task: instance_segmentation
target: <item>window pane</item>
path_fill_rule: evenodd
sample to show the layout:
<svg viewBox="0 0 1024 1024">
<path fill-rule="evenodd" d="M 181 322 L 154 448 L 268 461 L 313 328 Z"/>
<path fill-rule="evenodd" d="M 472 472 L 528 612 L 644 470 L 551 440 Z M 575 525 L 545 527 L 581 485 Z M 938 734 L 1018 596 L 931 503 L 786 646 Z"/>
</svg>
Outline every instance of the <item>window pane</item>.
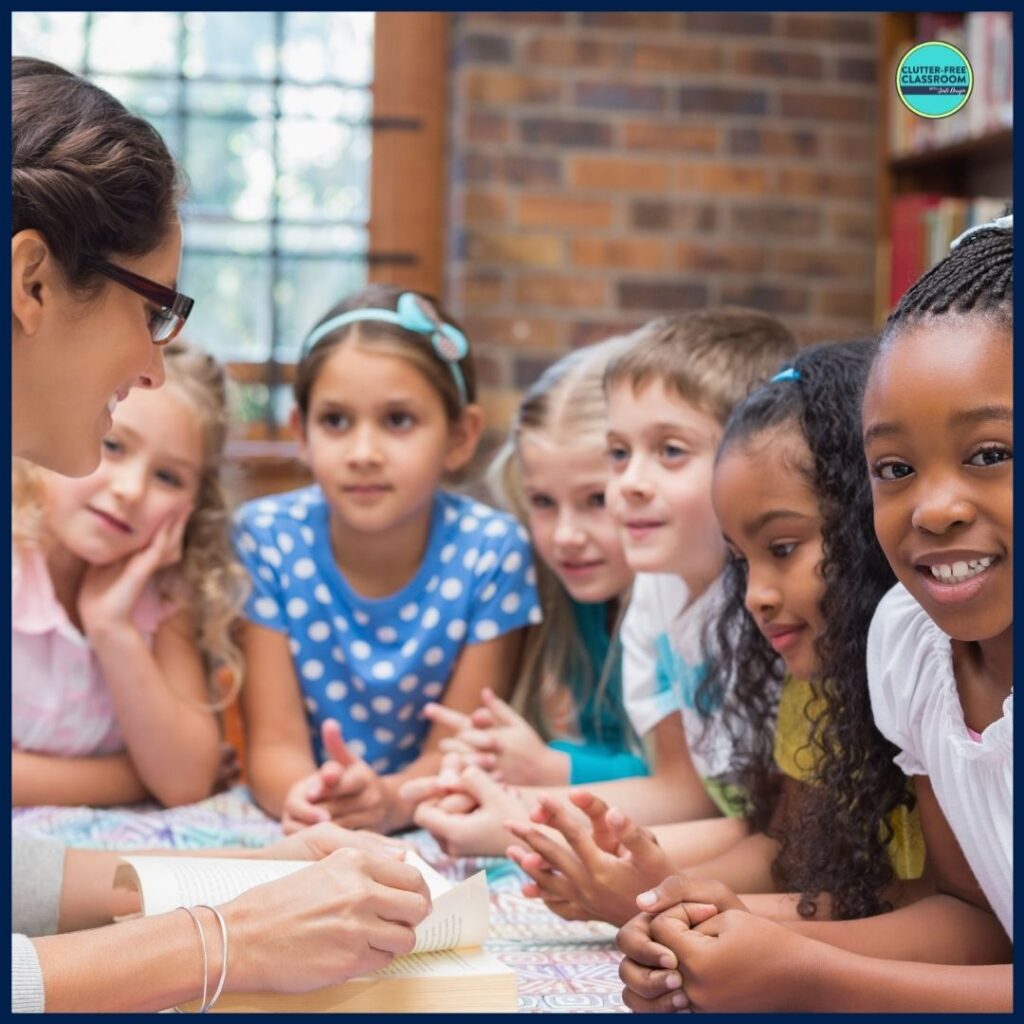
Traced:
<svg viewBox="0 0 1024 1024">
<path fill-rule="evenodd" d="M 195 79 L 209 74 L 218 77 L 272 78 L 275 70 L 274 37 L 274 12 L 190 12 L 185 15 L 186 37 L 185 74 Z"/>
<path fill-rule="evenodd" d="M 239 223 L 227 218 L 204 217 L 187 205 L 185 211 L 188 223 L 185 229 L 185 245 L 187 249 L 205 252 L 246 255 L 265 254 L 272 248 L 272 231 L 269 223 Z"/>
<path fill-rule="evenodd" d="M 365 12 L 288 12 L 285 17 L 285 36 L 282 56 L 284 77 L 303 82 L 340 81 L 366 85 L 372 81 L 374 13 Z"/>
<path fill-rule="evenodd" d="M 226 213 L 243 221 L 269 217 L 274 174 L 272 143 L 272 127 L 269 121 L 238 120 L 195 116 L 188 119 L 186 135 L 185 161 L 191 184 L 191 200 L 195 207 L 211 212 Z"/>
<path fill-rule="evenodd" d="M 278 246 L 284 253 L 298 256 L 311 254 L 331 256 L 357 254 L 361 257 L 367 252 L 369 244 L 368 230 L 364 227 L 349 225 L 324 226 L 320 224 L 300 225 L 282 224 L 277 231 Z"/>
<path fill-rule="evenodd" d="M 310 120 L 282 121 L 279 132 L 281 170 L 278 197 L 282 216 L 307 220 L 315 216 L 364 221 L 369 217 L 370 132 L 368 127 Z"/>
<path fill-rule="evenodd" d="M 273 91 L 270 85 L 263 86 L 250 83 L 215 82 L 188 82 L 185 91 L 187 108 L 191 112 L 215 115 L 231 114 L 240 117 L 269 118 L 273 116 Z"/>
<path fill-rule="evenodd" d="M 286 257 L 281 259 L 281 276 L 275 295 L 281 339 L 276 356 L 280 361 L 295 361 L 298 357 L 301 343 L 317 321 L 333 306 L 349 293 L 366 286 L 366 264 L 361 261 L 292 258 Z"/>
<path fill-rule="evenodd" d="M 164 12 L 136 12 L 124 13 L 98 12 L 93 14 L 93 27 L 88 54 L 90 68 L 100 72 L 139 72 L 151 74 L 163 71 L 177 73 L 177 51 L 180 22 L 178 15 Z"/>
<path fill-rule="evenodd" d="M 164 77 L 142 78 L 97 74 L 91 76 L 91 80 L 112 94 L 133 112 L 149 119 L 153 117 L 169 115 L 177 110 L 178 83 L 176 79 Z"/>
<path fill-rule="evenodd" d="M 190 339 L 215 353 L 224 361 L 260 361 L 269 357 L 269 342 L 272 335 L 271 314 L 271 271 L 269 258 L 261 256 L 218 255 L 187 250 L 183 258 L 181 288 L 196 301 L 185 332 Z"/>
<path fill-rule="evenodd" d="M 85 12 L 13 12 L 12 17 L 12 54 L 36 57 L 54 62 L 69 70 L 80 72 L 84 58 L 84 32 Z"/>
<path fill-rule="evenodd" d="M 359 122 L 368 121 L 372 111 L 372 92 L 368 89 L 345 88 L 334 86 L 305 86 L 285 85 L 280 89 L 281 111 L 283 116 L 288 117 L 330 120 L 334 119 Z"/>
</svg>

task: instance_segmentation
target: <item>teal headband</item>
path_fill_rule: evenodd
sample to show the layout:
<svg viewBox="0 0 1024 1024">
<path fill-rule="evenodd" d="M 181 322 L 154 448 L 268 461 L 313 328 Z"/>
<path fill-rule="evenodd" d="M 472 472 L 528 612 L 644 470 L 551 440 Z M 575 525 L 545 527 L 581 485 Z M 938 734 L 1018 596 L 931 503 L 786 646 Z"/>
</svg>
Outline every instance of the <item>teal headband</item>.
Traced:
<svg viewBox="0 0 1024 1024">
<path fill-rule="evenodd" d="M 464 375 L 458 363 L 468 355 L 469 343 L 463 332 L 442 320 L 430 301 L 413 292 L 407 291 L 399 296 L 396 310 L 377 308 L 364 308 L 352 310 L 331 318 L 313 330 L 302 345 L 301 359 L 324 337 L 340 327 L 359 322 L 374 321 L 396 325 L 414 333 L 429 336 L 434 352 L 448 367 L 459 391 L 460 405 L 464 407 L 469 401 Z"/>
<path fill-rule="evenodd" d="M 769 383 L 791 380 L 797 381 L 801 379 L 800 372 L 794 367 L 789 367 L 782 370 L 770 379 Z"/>
</svg>

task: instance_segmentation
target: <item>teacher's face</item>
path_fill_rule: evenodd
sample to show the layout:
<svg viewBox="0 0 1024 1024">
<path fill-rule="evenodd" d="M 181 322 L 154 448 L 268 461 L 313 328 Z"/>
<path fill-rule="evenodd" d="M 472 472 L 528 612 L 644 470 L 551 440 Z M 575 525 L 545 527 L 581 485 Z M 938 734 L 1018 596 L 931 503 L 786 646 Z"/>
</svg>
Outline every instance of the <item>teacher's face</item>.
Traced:
<svg viewBox="0 0 1024 1024">
<path fill-rule="evenodd" d="M 93 471 L 100 462 L 101 442 L 111 427 L 113 409 L 133 387 L 157 388 L 165 381 L 161 348 L 152 343 L 148 322 L 153 309 L 151 302 L 117 282 L 105 280 L 97 296 L 86 299 L 67 288 L 49 255 L 36 267 L 31 297 L 27 296 L 24 274 L 19 280 L 15 261 L 14 356 L 12 366 L 12 452 L 64 475 L 81 476 Z M 139 257 L 112 257 L 111 263 L 169 287 L 175 287 L 180 264 L 182 244 L 181 224 L 176 218 L 161 245 Z"/>
</svg>

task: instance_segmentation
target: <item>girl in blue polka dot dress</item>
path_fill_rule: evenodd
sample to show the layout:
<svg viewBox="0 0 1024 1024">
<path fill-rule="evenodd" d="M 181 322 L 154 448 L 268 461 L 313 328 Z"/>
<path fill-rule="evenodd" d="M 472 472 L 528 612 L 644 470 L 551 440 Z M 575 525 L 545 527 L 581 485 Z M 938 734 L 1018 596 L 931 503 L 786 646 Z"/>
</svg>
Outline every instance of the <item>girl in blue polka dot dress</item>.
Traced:
<svg viewBox="0 0 1024 1024">
<path fill-rule="evenodd" d="M 249 502 L 237 513 L 236 547 L 253 580 L 242 639 L 248 668 L 242 700 L 247 732 L 249 782 L 255 799 L 290 831 L 330 818 L 345 826 L 393 831 L 410 825 L 413 807 L 397 795 L 408 778 L 437 773 L 443 727 L 429 723 L 421 711 L 430 700 L 466 713 L 478 706 L 484 686 L 506 694 L 517 669 L 524 628 L 541 619 L 528 536 L 512 516 L 441 488 L 442 478 L 463 468 L 474 453 L 483 426 L 467 339 L 433 300 L 416 293 L 375 285 L 333 308 L 307 338 L 296 376 L 293 424 L 315 483 L 310 487 Z"/>
</svg>

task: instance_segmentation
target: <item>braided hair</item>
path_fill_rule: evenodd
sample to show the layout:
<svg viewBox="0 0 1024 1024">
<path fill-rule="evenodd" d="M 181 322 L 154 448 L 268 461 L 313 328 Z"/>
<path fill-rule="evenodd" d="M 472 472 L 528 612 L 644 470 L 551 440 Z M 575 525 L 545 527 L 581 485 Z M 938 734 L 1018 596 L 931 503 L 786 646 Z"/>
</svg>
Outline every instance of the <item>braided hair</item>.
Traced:
<svg viewBox="0 0 1024 1024">
<path fill-rule="evenodd" d="M 797 801 L 787 801 L 785 821 L 774 822 L 782 778 L 774 762 L 774 729 L 765 726 L 775 721 L 785 666 L 745 609 L 746 563 L 730 558 L 725 575 L 726 602 L 709 648 L 716 653 L 705 684 L 724 696 L 723 719 L 736 744 L 739 781 L 747 797 L 752 828 L 766 831 L 781 843 L 772 871 L 781 890 L 803 893 L 798 909 L 803 916 L 814 915 L 818 893 L 829 891 L 835 918 L 864 917 L 887 909 L 882 892 L 893 878 L 887 847 L 893 833 L 886 819 L 895 806 L 912 804 L 902 771 L 892 762 L 897 750 L 876 729 L 871 711 L 866 673 L 867 630 L 878 602 L 896 580 L 874 534 L 870 482 L 863 463 L 860 421 L 861 393 L 873 353 L 873 340 L 808 347 L 789 363 L 799 376 L 768 383 L 739 405 L 728 422 L 718 455 L 765 432 L 792 424 L 804 438 L 812 458 L 802 467 L 818 498 L 821 518 L 823 595 L 819 604 L 825 629 L 815 642 L 818 670 L 813 707 L 808 709 L 813 770 Z"/>
<path fill-rule="evenodd" d="M 119 101 L 98 86 L 50 62 L 18 55 L 12 58 L 12 236 L 27 228 L 37 230 L 45 239 L 70 287 L 89 293 L 105 281 L 95 270 L 94 261 L 117 255 L 141 256 L 153 251 L 164 241 L 184 192 L 184 178 L 160 135 L 146 120 L 130 113 Z"/>
<path fill-rule="evenodd" d="M 961 238 L 947 255 L 908 289 L 887 321 L 880 342 L 880 349 L 884 349 L 895 335 L 924 317 L 951 314 L 979 314 L 993 317 L 1002 325 L 1012 328 L 1013 308 L 1013 235 L 1011 223 L 1004 227 L 997 223 L 976 228 Z"/>
</svg>

